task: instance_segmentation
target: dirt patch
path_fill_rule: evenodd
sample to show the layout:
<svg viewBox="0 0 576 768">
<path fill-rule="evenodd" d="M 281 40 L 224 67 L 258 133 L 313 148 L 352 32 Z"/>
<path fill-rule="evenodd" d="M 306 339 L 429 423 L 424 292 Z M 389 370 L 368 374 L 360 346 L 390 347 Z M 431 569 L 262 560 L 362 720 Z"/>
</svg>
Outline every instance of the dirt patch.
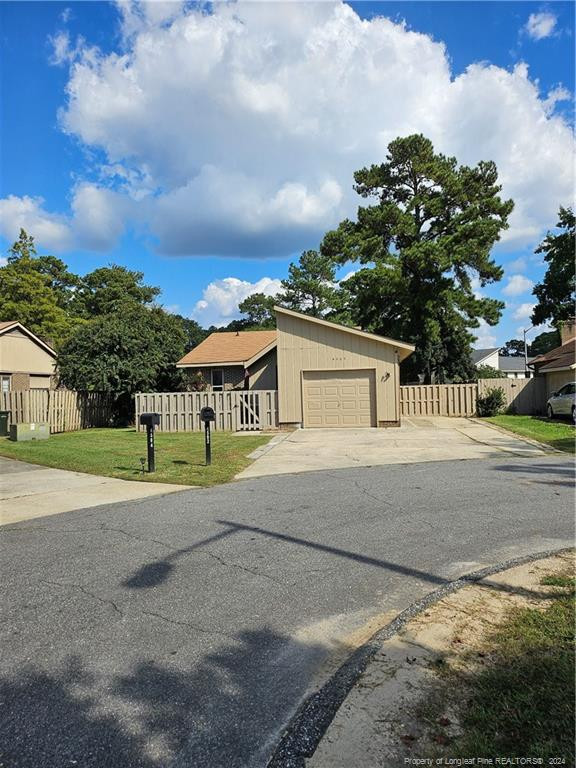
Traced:
<svg viewBox="0 0 576 768">
<path fill-rule="evenodd" d="M 446 597 L 408 623 L 400 633 L 384 643 L 345 700 L 312 758 L 306 761 L 307 768 L 372 768 L 415 765 L 449 740 L 459 736 L 461 731 L 458 719 L 458 690 L 449 699 L 443 695 L 441 684 L 448 670 L 470 670 L 487 664 L 491 661 L 482 650 L 487 636 L 502 623 L 513 607 L 545 610 L 557 593 L 555 587 L 540 584 L 544 576 L 565 574 L 573 569 L 575 555 L 567 553 L 515 567 L 491 576 Z M 433 761 L 420 765 L 434 765 Z"/>
</svg>

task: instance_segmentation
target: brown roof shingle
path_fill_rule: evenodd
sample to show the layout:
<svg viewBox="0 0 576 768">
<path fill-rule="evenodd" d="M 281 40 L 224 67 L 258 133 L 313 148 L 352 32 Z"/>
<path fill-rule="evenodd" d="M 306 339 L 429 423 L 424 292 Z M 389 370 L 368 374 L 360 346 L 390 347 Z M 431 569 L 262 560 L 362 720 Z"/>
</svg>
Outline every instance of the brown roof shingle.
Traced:
<svg viewBox="0 0 576 768">
<path fill-rule="evenodd" d="M 276 330 L 271 330 L 259 331 L 217 332 L 212 334 L 177 362 L 177 366 L 196 366 L 216 364 L 243 364 L 276 340 Z"/>
<path fill-rule="evenodd" d="M 576 363 L 576 339 L 571 339 L 570 341 L 532 360 L 530 365 L 535 367 L 538 372 L 544 372 L 553 370 L 559 368 L 569 368 Z"/>
<path fill-rule="evenodd" d="M 0 330 L 4 330 L 6 328 L 16 324 L 18 322 L 16 321 L 4 321 L 0 322 Z"/>
</svg>

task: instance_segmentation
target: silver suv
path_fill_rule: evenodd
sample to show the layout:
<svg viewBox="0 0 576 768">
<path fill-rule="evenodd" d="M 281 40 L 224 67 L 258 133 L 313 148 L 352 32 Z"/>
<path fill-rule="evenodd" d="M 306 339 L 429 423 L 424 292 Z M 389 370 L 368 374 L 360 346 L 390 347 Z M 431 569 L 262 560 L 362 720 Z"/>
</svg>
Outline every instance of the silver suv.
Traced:
<svg viewBox="0 0 576 768">
<path fill-rule="evenodd" d="M 568 383 L 562 387 L 559 391 L 553 393 L 547 402 L 547 417 L 552 418 L 555 416 L 571 416 L 573 420 L 576 418 L 576 409 L 575 405 L 576 399 L 576 383 Z"/>
</svg>

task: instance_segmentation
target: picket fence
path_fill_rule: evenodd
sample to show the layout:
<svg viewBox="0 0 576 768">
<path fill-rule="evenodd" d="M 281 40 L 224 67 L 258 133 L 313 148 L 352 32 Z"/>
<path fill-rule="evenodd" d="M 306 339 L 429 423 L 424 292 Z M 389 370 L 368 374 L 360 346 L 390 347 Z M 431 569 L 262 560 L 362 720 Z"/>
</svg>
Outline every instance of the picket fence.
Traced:
<svg viewBox="0 0 576 768">
<path fill-rule="evenodd" d="M 51 433 L 65 432 L 109 425 L 112 414 L 112 400 L 107 394 L 93 392 L 81 392 L 69 390 L 14 390 L 0 394 L 0 410 L 9 411 L 9 424 L 40 422 L 49 423 Z"/>
<path fill-rule="evenodd" d="M 215 430 L 228 431 L 250 431 L 274 429 L 278 427 L 278 402 L 276 390 L 229 390 L 218 392 L 183 392 L 161 393 L 140 393 L 135 396 L 135 423 L 140 430 L 139 418 L 142 413 L 153 412 L 160 414 L 160 423 L 159 430 L 167 432 L 196 431 L 203 429 L 203 425 L 200 420 L 200 412 L 203 407 L 212 407 L 215 412 L 216 421 L 212 426 Z"/>
</svg>

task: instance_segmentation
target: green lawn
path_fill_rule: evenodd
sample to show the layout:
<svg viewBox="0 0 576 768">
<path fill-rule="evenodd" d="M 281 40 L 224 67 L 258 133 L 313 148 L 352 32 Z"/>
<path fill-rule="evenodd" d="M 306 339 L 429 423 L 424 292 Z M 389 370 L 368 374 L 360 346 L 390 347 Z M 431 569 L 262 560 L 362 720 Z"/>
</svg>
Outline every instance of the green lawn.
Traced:
<svg viewBox="0 0 576 768">
<path fill-rule="evenodd" d="M 484 670 L 458 675 L 452 682 L 463 692 L 466 703 L 461 709 L 461 724 L 464 735 L 450 746 L 450 755 L 508 756 L 529 756 L 543 758 L 546 764 L 553 758 L 563 759 L 562 765 L 574 766 L 574 743 L 573 739 L 574 717 L 574 580 L 571 575 L 545 577 L 541 583 L 557 587 L 557 596 L 545 611 L 532 608 L 514 609 L 506 621 L 489 639 L 483 653 L 488 662 Z"/>
<path fill-rule="evenodd" d="M 575 443 L 576 431 L 570 421 L 550 420 L 544 417 L 511 415 L 498 415 L 485 420 L 510 431 L 549 445 L 559 450 L 571 453 L 575 452 Z"/>
<path fill-rule="evenodd" d="M 156 470 L 155 474 L 141 473 L 140 457 L 146 457 L 146 434 L 132 429 L 106 429 L 87 430 L 53 435 L 47 440 L 15 443 L 0 437 L 0 455 L 51 467 L 125 479 L 202 486 L 209 486 L 230 481 L 240 471 L 251 463 L 247 455 L 270 439 L 270 435 L 239 435 L 227 432 L 212 432 L 212 463 L 210 467 L 205 467 L 204 433 L 156 433 Z"/>
</svg>

